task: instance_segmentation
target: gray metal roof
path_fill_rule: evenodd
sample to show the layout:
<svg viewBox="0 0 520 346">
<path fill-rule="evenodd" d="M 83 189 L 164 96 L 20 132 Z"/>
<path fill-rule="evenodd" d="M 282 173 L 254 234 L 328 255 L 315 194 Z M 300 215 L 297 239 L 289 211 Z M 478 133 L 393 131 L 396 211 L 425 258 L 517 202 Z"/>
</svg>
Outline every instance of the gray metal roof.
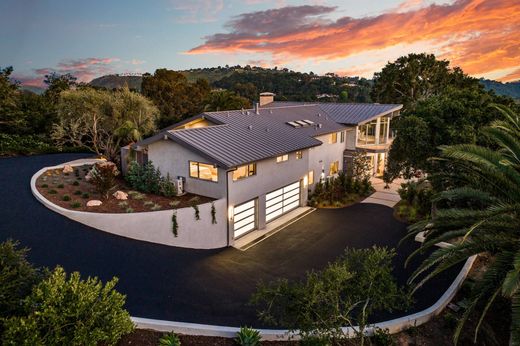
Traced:
<svg viewBox="0 0 520 346">
<path fill-rule="evenodd" d="M 143 146 L 166 137 L 199 153 L 210 161 L 225 168 L 229 168 L 322 144 L 323 143 L 314 137 L 342 130 L 347 125 L 356 125 L 370 120 L 378 116 L 400 109 L 402 105 L 362 104 L 308 103 L 286 102 L 273 102 L 259 109 L 259 114 L 255 114 L 254 110 L 210 112 L 204 113 L 190 119 L 204 117 L 217 125 L 199 128 L 175 129 L 179 124 L 170 127 L 163 130 L 156 135 L 137 143 L 138 146 Z M 313 123 L 309 126 L 293 127 L 287 122 L 303 121 L 304 119 Z"/>
<path fill-rule="evenodd" d="M 168 137 L 175 141 L 188 146 L 205 156 L 211 158 L 218 164 L 224 167 L 229 168 L 294 151 L 320 145 L 323 143 L 313 137 L 320 135 L 339 131 L 345 127 L 324 116 L 318 116 L 319 108 L 315 106 L 308 106 L 289 111 L 285 110 L 273 110 L 261 109 L 257 115 L 252 111 L 234 111 L 212 112 L 202 114 L 209 120 L 225 124 L 200 128 L 174 130 L 168 130 Z M 285 122 L 305 119 L 310 120 L 317 125 L 295 128 Z"/>
<path fill-rule="evenodd" d="M 317 106 L 321 109 L 323 113 L 327 115 L 339 123 L 347 125 L 358 125 L 366 122 L 381 116 L 401 109 L 403 105 L 397 104 L 360 103 L 307 103 L 284 101 L 276 101 L 263 106 L 262 108 L 287 108 L 304 106 L 312 104 Z"/>
</svg>

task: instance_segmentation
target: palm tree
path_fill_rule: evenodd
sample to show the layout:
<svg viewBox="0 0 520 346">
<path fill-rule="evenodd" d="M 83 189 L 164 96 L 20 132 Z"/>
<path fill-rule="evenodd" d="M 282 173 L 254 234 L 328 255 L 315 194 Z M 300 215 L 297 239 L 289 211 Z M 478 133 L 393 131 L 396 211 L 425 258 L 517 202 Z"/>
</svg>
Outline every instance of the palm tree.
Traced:
<svg viewBox="0 0 520 346">
<path fill-rule="evenodd" d="M 499 295 L 510 299 L 512 312 L 511 337 L 512 345 L 520 345 L 520 117 L 506 107 L 495 106 L 504 116 L 504 120 L 497 120 L 483 131 L 491 141 L 493 148 L 467 144 L 441 147 L 441 159 L 455 167 L 459 168 L 462 173 L 456 178 L 462 183 L 437 195 L 433 200 L 434 204 L 442 206 L 434 212 L 431 220 L 425 220 L 411 226 L 408 238 L 424 230 L 426 239 L 422 247 L 412 254 L 409 259 L 440 242 L 451 242 L 453 246 L 436 250 L 423 262 L 410 279 L 416 290 L 434 276 L 474 255 L 488 253 L 492 260 L 485 273 L 477 282 L 472 291 L 470 303 L 455 331 L 454 341 L 457 342 L 462 328 L 471 313 L 476 310 L 480 310 L 480 318 L 476 326 L 474 338 L 476 342 L 479 329 L 486 314 Z"/>
</svg>

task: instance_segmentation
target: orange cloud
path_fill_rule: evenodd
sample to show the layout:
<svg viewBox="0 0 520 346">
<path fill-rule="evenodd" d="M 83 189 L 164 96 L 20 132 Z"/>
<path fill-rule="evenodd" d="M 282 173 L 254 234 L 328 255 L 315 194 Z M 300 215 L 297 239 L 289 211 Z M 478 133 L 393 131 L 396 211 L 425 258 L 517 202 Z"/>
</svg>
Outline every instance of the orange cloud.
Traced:
<svg viewBox="0 0 520 346">
<path fill-rule="evenodd" d="M 271 53 L 275 58 L 300 59 L 317 58 L 323 60 L 335 60 L 374 50 L 378 50 L 402 44 L 412 44 L 419 41 L 430 41 L 434 48 L 441 51 L 441 57 L 451 60 L 454 65 L 460 66 L 469 74 L 480 74 L 492 71 L 520 66 L 520 2 L 516 0 L 458 0 L 448 5 L 431 5 L 426 7 L 414 8 L 422 2 L 410 0 L 404 3 L 399 9 L 373 17 L 356 18 L 344 17 L 331 21 L 324 17 L 336 11 L 336 7 L 318 6 L 295 6 L 243 14 L 235 18 L 226 25 L 230 32 L 217 34 L 206 37 L 205 43 L 192 49 L 187 53 L 198 54 L 217 52 L 246 52 Z"/>
</svg>

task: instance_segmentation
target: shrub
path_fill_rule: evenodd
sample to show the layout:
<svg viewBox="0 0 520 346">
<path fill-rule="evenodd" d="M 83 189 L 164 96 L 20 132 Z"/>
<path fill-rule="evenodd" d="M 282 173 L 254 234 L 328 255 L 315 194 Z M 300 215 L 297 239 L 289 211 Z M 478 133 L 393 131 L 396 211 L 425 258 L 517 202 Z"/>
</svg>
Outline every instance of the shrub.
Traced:
<svg viewBox="0 0 520 346">
<path fill-rule="evenodd" d="M 28 315 L 21 317 L 11 317 L 5 321 L 5 331 L 3 337 L 4 345 L 97 345 L 101 343 L 114 344 L 124 335 L 132 331 L 134 327 L 128 312 L 124 310 L 125 296 L 114 290 L 117 281 L 116 277 L 104 285 L 98 278 L 89 278 L 82 280 L 79 273 L 74 271 L 69 277 L 61 267 L 57 267 L 48 278 L 39 283 L 25 300 L 24 305 Z"/>
<path fill-rule="evenodd" d="M 160 193 L 164 196 L 169 198 L 174 196 L 177 194 L 177 190 L 175 185 L 171 180 L 169 173 L 168 173 L 166 177 L 161 179 L 160 184 Z"/>
<path fill-rule="evenodd" d="M 200 220 L 200 212 L 198 206 L 199 205 L 193 205 L 192 207 L 194 210 L 194 217 L 196 221 Z"/>
<path fill-rule="evenodd" d="M 179 206 L 180 202 L 181 201 L 175 200 L 170 202 L 169 201 L 169 206 L 171 206 L 173 208 L 177 208 Z"/>
<path fill-rule="evenodd" d="M 388 329 L 375 328 L 374 333 L 374 334 L 371 338 L 372 343 L 377 346 L 391 346 L 396 345 L 396 344 L 394 340 L 390 334 Z"/>
<path fill-rule="evenodd" d="M 154 168 L 152 161 L 148 161 L 145 165 L 140 165 L 135 161 L 131 161 L 129 164 L 127 173 L 125 177 L 126 181 L 135 189 L 142 192 L 159 194 L 161 189 L 161 184 L 162 178 L 159 169 Z"/>
<path fill-rule="evenodd" d="M 159 341 L 159 346 L 180 346 L 181 344 L 179 337 L 173 332 L 171 332 L 169 333 L 164 335 Z"/>
<path fill-rule="evenodd" d="M 145 201 L 144 203 L 143 201 L 143 206 L 146 207 L 150 207 L 154 205 L 154 202 L 152 201 Z"/>
<path fill-rule="evenodd" d="M 261 283 L 252 298 L 252 303 L 260 306 L 260 317 L 264 322 L 280 326 L 297 326 L 302 338 L 317 337 L 336 342 L 346 337 L 340 328 L 355 322 L 362 328 L 358 332 L 358 337 L 364 338 L 364 328 L 371 313 L 375 311 L 390 311 L 396 308 L 403 308 L 409 303 L 407 296 L 403 290 L 399 288 L 392 274 L 392 259 L 395 255 L 395 251 L 384 248 L 373 247 L 369 249 L 347 249 L 343 256 L 320 271 L 312 271 L 307 273 L 306 278 L 292 282 L 287 279 L 279 279 L 267 284 Z M 363 309 L 354 309 L 361 305 Z"/>
<path fill-rule="evenodd" d="M 57 152 L 59 150 L 50 144 L 48 138 L 44 138 L 40 136 L 36 135 L 17 135 L 4 133 L 0 133 L 0 153 L 6 155 L 17 154 L 28 155 L 28 154 Z"/>
<path fill-rule="evenodd" d="M 141 200 L 145 198 L 146 197 L 145 195 L 141 193 L 136 193 L 138 194 L 135 194 L 131 197 L 136 200 Z"/>
<path fill-rule="evenodd" d="M 149 208 L 153 211 L 156 211 L 162 209 L 161 205 L 160 205 L 156 203 L 155 203 Z"/>
<path fill-rule="evenodd" d="M 176 238 L 178 235 L 178 228 L 177 213 L 175 209 L 172 215 L 172 232 Z"/>
<path fill-rule="evenodd" d="M 130 207 L 129 206 L 126 210 L 126 213 L 133 213 L 134 211 L 134 209 Z"/>
<path fill-rule="evenodd" d="M 216 215 L 216 210 L 214 202 L 212 202 L 211 205 L 211 212 L 210 210 L 211 216 L 212 224 L 217 224 Z"/>
<path fill-rule="evenodd" d="M 235 339 L 235 340 L 239 345 L 244 346 L 259 346 L 260 344 L 261 336 L 259 332 L 259 331 L 249 327 L 241 327 Z"/>
<path fill-rule="evenodd" d="M 116 187 L 116 177 L 119 173 L 115 164 L 111 162 L 101 162 L 95 164 L 89 174 L 90 176 L 90 181 L 95 187 L 97 192 L 98 192 L 106 199 L 108 199 L 110 191 Z"/>
<path fill-rule="evenodd" d="M 62 200 L 65 201 L 70 201 L 71 199 L 71 197 L 70 196 L 66 194 L 67 195 L 63 195 Z"/>
<path fill-rule="evenodd" d="M 53 189 L 51 189 L 47 192 L 50 194 L 57 194 L 57 191 Z"/>
<path fill-rule="evenodd" d="M 120 202 L 119 201 L 118 205 L 120 208 L 125 209 L 128 207 L 128 202 L 124 201 Z"/>
<path fill-rule="evenodd" d="M 71 203 L 71 207 L 75 209 L 80 208 L 82 204 L 80 203 L 82 202 L 77 201 L 73 201 L 75 202 Z"/>
<path fill-rule="evenodd" d="M 73 194 L 78 196 L 82 194 L 83 193 L 79 190 L 76 190 Z"/>
<path fill-rule="evenodd" d="M 59 189 L 64 188 L 64 184 L 59 184 L 58 183 L 57 188 L 61 188 Z"/>
<path fill-rule="evenodd" d="M 79 182 L 76 180 L 77 181 L 73 181 L 72 184 L 74 186 L 79 186 Z"/>
<path fill-rule="evenodd" d="M 42 183 L 41 188 L 48 188 L 48 184 L 43 184 Z"/>
<path fill-rule="evenodd" d="M 22 314 L 24 311 L 21 303 L 25 297 L 31 293 L 32 287 L 36 284 L 43 278 L 43 274 L 37 269 L 32 266 L 27 260 L 28 248 L 19 248 L 19 243 L 11 240 L 8 240 L 0 244 L 0 327 L 2 323 L 1 320 L 8 317 Z"/>
<path fill-rule="evenodd" d="M 83 193 L 82 196 L 83 199 L 88 199 L 90 197 L 89 193 Z"/>
</svg>

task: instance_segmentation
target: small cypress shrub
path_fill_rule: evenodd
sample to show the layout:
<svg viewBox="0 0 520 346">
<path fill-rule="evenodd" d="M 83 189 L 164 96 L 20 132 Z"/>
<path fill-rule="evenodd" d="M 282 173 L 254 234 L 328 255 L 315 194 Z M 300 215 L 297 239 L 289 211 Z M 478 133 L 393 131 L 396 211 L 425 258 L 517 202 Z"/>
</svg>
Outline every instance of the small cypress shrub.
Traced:
<svg viewBox="0 0 520 346">
<path fill-rule="evenodd" d="M 63 195 L 62 200 L 65 201 L 70 201 L 71 199 L 71 197 L 70 196 L 66 194 L 67 195 Z"/>
</svg>

